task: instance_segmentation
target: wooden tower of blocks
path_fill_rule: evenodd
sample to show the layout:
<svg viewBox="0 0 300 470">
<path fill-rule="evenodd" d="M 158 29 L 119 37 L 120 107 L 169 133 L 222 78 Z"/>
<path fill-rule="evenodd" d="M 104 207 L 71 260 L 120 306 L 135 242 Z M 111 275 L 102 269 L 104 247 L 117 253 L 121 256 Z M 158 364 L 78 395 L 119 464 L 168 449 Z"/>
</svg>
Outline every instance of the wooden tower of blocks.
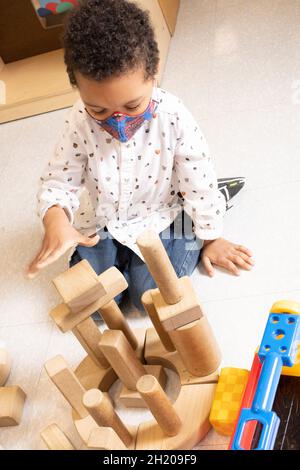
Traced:
<svg viewBox="0 0 300 470">
<path fill-rule="evenodd" d="M 195 293 L 189 277 L 178 278 L 159 237 L 154 231 L 145 231 L 136 241 L 158 288 L 144 292 L 141 300 L 153 324 L 153 328 L 132 331 L 113 298 L 127 288 L 127 282 L 123 276 L 114 266 L 98 276 L 85 259 L 55 278 L 53 282 L 64 301 L 49 313 L 62 332 L 72 331 L 87 353 L 85 358 L 73 372 L 61 355 L 47 361 L 45 367 L 49 376 L 71 406 L 74 425 L 87 448 L 111 450 L 118 449 L 191 449 L 204 437 L 210 428 L 209 416 L 216 385 L 221 358 L 218 346 Z M 118 377 L 123 385 L 119 398 L 126 407 L 148 407 L 155 419 L 136 426 L 128 426 L 120 419 L 108 394 L 108 390 Z M 171 369 L 179 375 L 181 389 L 173 404 L 164 391 L 166 380 L 165 369 Z M 55 447 L 66 448 L 66 440 L 61 432 L 51 428 L 51 442 L 55 441 Z M 108 327 L 102 334 L 91 316 L 97 310 Z M 53 442 L 47 447 L 54 448 Z"/>
</svg>

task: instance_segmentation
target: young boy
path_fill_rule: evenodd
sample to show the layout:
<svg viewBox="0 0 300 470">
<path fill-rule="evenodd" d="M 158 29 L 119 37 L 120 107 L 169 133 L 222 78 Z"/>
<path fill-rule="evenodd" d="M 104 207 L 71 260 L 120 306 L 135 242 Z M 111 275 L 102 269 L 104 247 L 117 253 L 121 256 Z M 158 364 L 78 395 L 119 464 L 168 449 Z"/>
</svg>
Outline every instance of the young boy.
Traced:
<svg viewBox="0 0 300 470">
<path fill-rule="evenodd" d="M 213 265 L 220 266 L 237 275 L 240 267 L 250 271 L 254 263 L 251 252 L 246 248 L 221 238 L 223 217 L 226 210 L 226 199 L 220 191 L 205 138 L 191 114 L 177 97 L 157 87 L 155 81 L 159 63 L 159 51 L 148 13 L 127 0 L 86 0 L 70 16 L 65 27 L 64 39 L 65 61 L 71 84 L 77 87 L 81 98 L 68 113 L 60 140 L 44 174 L 38 196 L 38 212 L 46 229 L 41 249 L 26 271 L 29 277 L 34 277 L 38 271 L 56 260 L 72 247 L 73 252 L 69 259 L 70 267 L 86 258 L 98 274 L 114 265 L 118 267 L 127 279 L 130 298 L 136 307 L 143 310 L 140 299 L 145 290 L 156 287 L 136 243 L 137 235 L 149 228 L 154 229 L 160 236 L 178 276 L 190 275 L 201 259 L 208 274 L 214 275 Z M 85 205 L 87 209 L 79 213 L 79 195 L 84 186 L 87 190 Z M 121 293 L 115 300 L 119 303 L 123 297 Z"/>
</svg>

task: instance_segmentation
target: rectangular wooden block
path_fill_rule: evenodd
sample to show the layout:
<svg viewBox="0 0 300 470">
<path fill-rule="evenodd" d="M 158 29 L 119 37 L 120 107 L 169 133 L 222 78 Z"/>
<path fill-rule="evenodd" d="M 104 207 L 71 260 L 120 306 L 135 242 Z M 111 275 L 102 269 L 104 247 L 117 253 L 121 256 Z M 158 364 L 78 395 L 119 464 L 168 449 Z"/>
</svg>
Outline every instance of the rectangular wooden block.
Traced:
<svg viewBox="0 0 300 470">
<path fill-rule="evenodd" d="M 125 278 L 119 270 L 114 267 L 110 268 L 98 276 L 96 280 L 90 269 L 95 274 L 88 262 L 83 260 L 64 273 L 53 281 L 60 293 L 66 302 L 59 305 L 50 311 L 50 315 L 63 333 L 72 329 L 79 323 L 87 318 L 95 312 L 101 307 L 111 301 L 117 295 L 126 289 L 128 285 Z M 83 285 L 86 292 L 97 284 L 102 286 L 104 290 L 104 294 L 95 301 L 85 306 L 82 310 L 75 313 L 69 308 L 69 302 L 77 297 L 83 293 Z M 68 272 L 79 266 L 72 275 L 67 276 Z M 68 277 L 66 278 L 60 278 L 64 274 Z M 79 291 L 77 285 L 82 284 Z M 73 275 L 75 273 L 75 279 Z"/>
<path fill-rule="evenodd" d="M 53 423 L 48 426 L 40 433 L 43 440 L 47 446 L 49 450 L 75 450 L 73 445 L 61 429 L 56 425 L 58 424 Z"/>
<path fill-rule="evenodd" d="M 184 293 L 183 299 L 175 304 L 170 305 L 165 302 L 158 289 L 151 290 L 153 302 L 161 323 L 166 331 L 171 331 L 199 319 L 203 317 L 203 313 L 198 299 L 190 279 L 187 275 L 179 279 L 179 281 L 182 286 L 182 290 Z"/>
<path fill-rule="evenodd" d="M 137 357 L 135 352 L 129 343 L 122 331 L 114 330 L 104 330 L 100 343 L 99 342 L 100 348 L 106 358 L 120 379 L 129 389 L 134 390 L 136 389 L 136 383 L 139 378 L 146 373 L 144 367 Z"/>
<path fill-rule="evenodd" d="M 59 275 L 52 281 L 58 292 L 61 296 L 65 304 L 67 304 L 77 297 L 79 297 L 93 287 L 99 284 L 98 276 L 88 261 L 84 259 L 64 272 Z"/>
<path fill-rule="evenodd" d="M 25 392 L 18 386 L 7 386 L 0 388 L 0 426 L 2 427 L 19 425 L 21 421 L 22 414 L 26 396 Z"/>
<path fill-rule="evenodd" d="M 137 408 L 143 408 L 147 407 L 146 403 L 137 391 L 130 390 L 123 385 L 119 397 L 120 402 L 126 407 Z M 165 371 L 163 367 L 159 365 L 145 365 L 146 373 L 155 376 L 158 381 L 163 389 L 164 389 L 166 383 L 167 377 Z"/>
<path fill-rule="evenodd" d="M 95 321 L 90 317 L 85 320 L 77 325 L 72 331 L 82 346 L 85 350 L 97 364 L 101 367 L 108 368 L 109 364 L 99 348 L 99 343 L 101 339 L 102 334 Z"/>
<path fill-rule="evenodd" d="M 58 355 L 51 359 L 46 362 L 45 368 L 50 378 L 60 391 L 72 407 L 79 415 L 82 418 L 86 417 L 88 413 L 82 403 L 82 399 L 83 395 L 86 391 L 82 385 L 79 381 L 74 372 L 69 368 L 67 363 L 61 355 Z"/>
</svg>

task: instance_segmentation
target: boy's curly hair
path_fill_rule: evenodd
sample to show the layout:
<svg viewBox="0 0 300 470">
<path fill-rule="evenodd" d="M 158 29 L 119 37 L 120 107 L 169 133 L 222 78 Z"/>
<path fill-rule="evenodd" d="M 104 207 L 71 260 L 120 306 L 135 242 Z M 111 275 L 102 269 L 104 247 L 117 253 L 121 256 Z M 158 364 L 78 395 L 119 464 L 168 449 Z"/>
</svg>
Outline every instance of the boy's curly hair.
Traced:
<svg viewBox="0 0 300 470">
<path fill-rule="evenodd" d="M 159 56 L 158 46 L 148 12 L 141 9 L 134 3 L 124 0 L 82 0 L 81 5 L 73 9 L 67 18 L 62 38 L 64 50 L 64 58 L 71 85 L 76 86 L 75 70 L 83 75 L 97 81 L 110 77 L 116 77 L 144 66 L 146 80 L 154 77 L 158 70 Z"/>
</svg>

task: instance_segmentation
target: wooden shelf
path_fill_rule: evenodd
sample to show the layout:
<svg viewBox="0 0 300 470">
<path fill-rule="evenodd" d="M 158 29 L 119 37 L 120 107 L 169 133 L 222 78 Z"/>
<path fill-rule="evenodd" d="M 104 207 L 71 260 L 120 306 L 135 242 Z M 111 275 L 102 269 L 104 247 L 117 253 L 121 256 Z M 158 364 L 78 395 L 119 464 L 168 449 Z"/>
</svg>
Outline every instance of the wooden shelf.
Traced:
<svg viewBox="0 0 300 470">
<path fill-rule="evenodd" d="M 0 106 L 0 123 L 1 123 L 66 107 L 72 106 L 79 96 L 77 91 L 72 88 L 69 82 L 65 69 L 63 58 L 63 52 L 60 48 L 59 50 L 54 51 L 7 64 L 0 73 L 0 79 L 6 84 L 6 104 Z"/>
</svg>

